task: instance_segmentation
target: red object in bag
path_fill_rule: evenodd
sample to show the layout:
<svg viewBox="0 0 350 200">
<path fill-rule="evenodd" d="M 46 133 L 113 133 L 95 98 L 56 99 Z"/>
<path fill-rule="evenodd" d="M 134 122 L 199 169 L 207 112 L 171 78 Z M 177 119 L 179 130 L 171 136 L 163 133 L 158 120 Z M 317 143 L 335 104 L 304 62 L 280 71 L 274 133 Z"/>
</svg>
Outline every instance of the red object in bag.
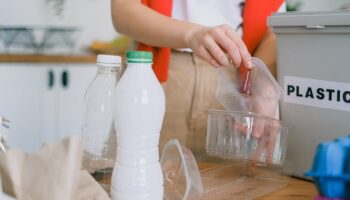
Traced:
<svg viewBox="0 0 350 200">
<path fill-rule="evenodd" d="M 239 70 L 240 86 L 240 92 L 249 95 L 251 95 L 251 88 L 252 84 L 251 81 L 252 81 L 250 77 L 251 77 L 251 69 L 247 69 L 244 67 L 239 67 L 238 70 Z"/>
</svg>

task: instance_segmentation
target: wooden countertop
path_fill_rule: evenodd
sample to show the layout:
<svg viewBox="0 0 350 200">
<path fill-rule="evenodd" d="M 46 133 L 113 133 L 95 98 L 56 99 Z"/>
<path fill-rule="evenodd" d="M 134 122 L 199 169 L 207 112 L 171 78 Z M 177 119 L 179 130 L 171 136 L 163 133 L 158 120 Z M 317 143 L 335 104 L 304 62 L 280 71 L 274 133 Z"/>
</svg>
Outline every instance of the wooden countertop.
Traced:
<svg viewBox="0 0 350 200">
<path fill-rule="evenodd" d="M 318 195 L 317 190 L 315 186 L 312 182 L 295 178 L 290 178 L 288 185 L 284 188 L 264 196 L 260 198 L 257 199 L 259 200 L 313 200 Z M 200 170 L 215 166 L 215 164 L 209 163 L 199 163 L 199 166 Z"/>
<path fill-rule="evenodd" d="M 317 190 L 315 186 L 312 182 L 307 181 L 294 178 L 291 178 L 290 181 L 286 187 L 278 191 L 272 193 L 261 198 L 258 199 L 260 200 L 314 200 L 317 195 Z"/>
<path fill-rule="evenodd" d="M 96 61 L 96 55 L 94 54 L 74 55 L 43 55 L 37 54 L 39 55 L 33 54 L 0 54 L 0 63 L 3 62 L 15 62 L 19 63 L 23 62 L 30 63 L 95 63 Z"/>
</svg>

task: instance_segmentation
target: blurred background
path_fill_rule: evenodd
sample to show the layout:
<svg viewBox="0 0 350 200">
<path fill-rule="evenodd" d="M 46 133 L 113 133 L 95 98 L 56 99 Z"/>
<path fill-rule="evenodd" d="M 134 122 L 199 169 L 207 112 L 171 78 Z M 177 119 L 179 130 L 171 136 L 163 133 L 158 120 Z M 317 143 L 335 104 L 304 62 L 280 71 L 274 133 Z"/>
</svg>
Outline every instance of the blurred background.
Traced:
<svg viewBox="0 0 350 200">
<path fill-rule="evenodd" d="M 124 51 L 129 46 L 129 40 L 125 38 L 120 38 L 118 34 L 114 30 L 111 19 L 110 6 L 110 0 L 30 0 L 26 1 L 16 0 L 0 0 L 0 40 L 0 51 L 7 53 L 23 53 L 27 52 L 30 53 L 53 54 L 58 52 L 69 54 L 74 50 L 74 53 L 79 53 L 108 51 L 116 53 Z M 349 9 L 350 5 L 350 0 L 287 0 L 287 11 L 321 11 L 330 10 Z"/>
<path fill-rule="evenodd" d="M 79 45 L 83 46 L 88 44 L 95 39 L 106 39 L 106 40 L 114 38 L 116 34 L 113 28 L 109 10 L 110 10 L 110 1 L 108 0 L 50 0 L 31 0 L 27 1 L 15 0 L 0 0 L 0 22 L 1 26 L 67 26 L 81 28 L 83 33 L 79 39 Z"/>
</svg>

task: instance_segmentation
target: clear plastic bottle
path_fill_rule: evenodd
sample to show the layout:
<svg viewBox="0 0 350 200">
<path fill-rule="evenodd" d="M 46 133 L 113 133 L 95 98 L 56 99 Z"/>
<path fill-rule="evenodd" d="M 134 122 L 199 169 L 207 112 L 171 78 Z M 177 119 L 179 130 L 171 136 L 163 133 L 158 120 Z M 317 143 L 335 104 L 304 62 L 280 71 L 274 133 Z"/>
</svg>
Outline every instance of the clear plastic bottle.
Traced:
<svg viewBox="0 0 350 200">
<path fill-rule="evenodd" d="M 115 129 L 112 116 L 113 98 L 113 93 L 116 85 L 119 79 L 119 74 L 121 67 L 121 57 L 108 55 L 97 55 L 97 71 L 96 75 L 90 84 L 87 90 L 84 98 L 85 106 L 85 117 L 82 131 L 82 135 L 84 142 L 84 147 L 83 168 L 89 171 L 93 176 L 107 192 L 110 192 L 110 181 L 116 157 L 116 150 L 117 142 Z"/>
</svg>

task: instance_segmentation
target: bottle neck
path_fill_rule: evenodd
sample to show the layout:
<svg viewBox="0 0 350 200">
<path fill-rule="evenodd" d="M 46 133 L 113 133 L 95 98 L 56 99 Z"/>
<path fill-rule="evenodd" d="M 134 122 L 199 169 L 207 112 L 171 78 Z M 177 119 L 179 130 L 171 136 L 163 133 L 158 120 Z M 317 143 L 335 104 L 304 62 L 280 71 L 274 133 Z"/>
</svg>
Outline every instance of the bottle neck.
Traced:
<svg viewBox="0 0 350 200">
<path fill-rule="evenodd" d="M 150 63 L 127 63 L 127 65 L 126 72 L 129 73 L 140 73 L 145 75 L 148 74 L 153 73 L 152 66 L 152 64 Z"/>
<path fill-rule="evenodd" d="M 151 69 L 152 63 L 128 63 L 127 66 L 130 67 L 136 67 L 140 68 Z"/>
<path fill-rule="evenodd" d="M 125 71 L 123 76 L 129 77 L 139 77 L 136 79 L 141 79 L 136 81 L 146 80 L 151 81 L 157 80 L 157 78 L 152 68 L 152 63 L 128 63 Z"/>
<path fill-rule="evenodd" d="M 120 70 L 120 67 L 110 66 L 98 65 L 97 72 L 101 74 L 118 74 Z"/>
</svg>

